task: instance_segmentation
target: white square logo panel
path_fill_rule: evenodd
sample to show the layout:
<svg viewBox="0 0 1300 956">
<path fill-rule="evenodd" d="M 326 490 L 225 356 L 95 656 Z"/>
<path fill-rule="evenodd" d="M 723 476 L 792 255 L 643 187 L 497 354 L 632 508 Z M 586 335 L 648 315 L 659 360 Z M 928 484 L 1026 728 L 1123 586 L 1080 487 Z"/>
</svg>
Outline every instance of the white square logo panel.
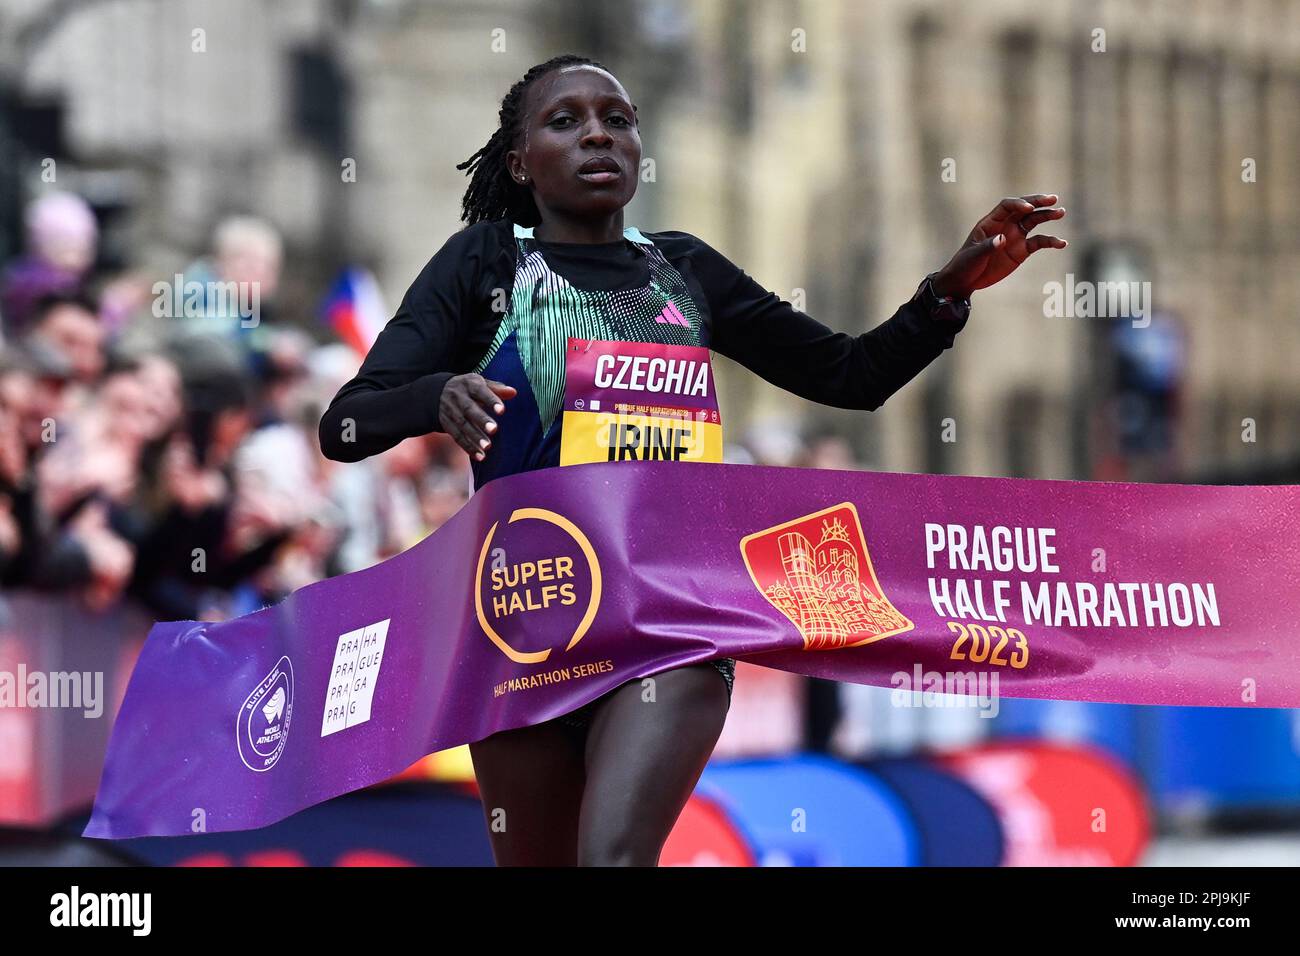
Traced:
<svg viewBox="0 0 1300 956">
<path fill-rule="evenodd" d="M 387 632 L 391 619 L 387 619 L 339 636 L 326 698 L 321 733 L 323 737 L 370 720 L 372 702 L 382 661 Z"/>
</svg>

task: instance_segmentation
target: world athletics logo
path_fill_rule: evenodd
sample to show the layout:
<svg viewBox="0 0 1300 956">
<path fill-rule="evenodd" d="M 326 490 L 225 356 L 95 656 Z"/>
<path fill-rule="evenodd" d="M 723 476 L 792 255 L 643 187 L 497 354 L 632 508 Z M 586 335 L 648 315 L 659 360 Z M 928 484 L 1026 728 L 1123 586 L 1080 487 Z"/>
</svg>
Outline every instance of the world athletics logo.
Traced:
<svg viewBox="0 0 1300 956">
<path fill-rule="evenodd" d="M 767 600 L 795 625 L 803 639 L 805 651 L 861 646 L 911 630 L 914 626 L 885 596 L 875 573 L 855 505 L 846 502 L 745 536 L 740 543 L 742 556 L 754 584 Z"/>
<path fill-rule="evenodd" d="M 236 737 L 240 758 L 248 768 L 256 772 L 267 772 L 277 763 L 285 748 L 293 711 L 293 671 L 290 659 L 283 655 L 273 668 L 257 685 L 249 695 L 241 708 L 237 720 Z"/>
</svg>

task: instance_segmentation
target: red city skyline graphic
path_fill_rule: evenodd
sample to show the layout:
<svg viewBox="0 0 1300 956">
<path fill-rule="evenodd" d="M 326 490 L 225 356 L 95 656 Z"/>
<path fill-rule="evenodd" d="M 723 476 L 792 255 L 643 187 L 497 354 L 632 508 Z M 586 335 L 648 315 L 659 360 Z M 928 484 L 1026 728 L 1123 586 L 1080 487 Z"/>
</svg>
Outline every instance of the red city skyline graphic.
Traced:
<svg viewBox="0 0 1300 956">
<path fill-rule="evenodd" d="M 749 535 L 740 540 L 741 551 L 752 580 L 765 598 L 794 624 L 803 638 L 805 651 L 859 646 L 911 630 L 914 624 L 898 611 L 883 593 L 872 564 L 856 508 L 848 501 Z"/>
</svg>

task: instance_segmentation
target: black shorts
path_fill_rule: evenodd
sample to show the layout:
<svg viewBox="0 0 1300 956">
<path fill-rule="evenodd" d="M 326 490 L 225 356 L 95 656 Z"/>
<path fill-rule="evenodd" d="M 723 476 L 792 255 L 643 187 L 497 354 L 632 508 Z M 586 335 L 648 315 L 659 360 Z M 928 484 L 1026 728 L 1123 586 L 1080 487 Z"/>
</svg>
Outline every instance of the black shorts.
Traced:
<svg viewBox="0 0 1300 956">
<path fill-rule="evenodd" d="M 601 697 L 594 700 L 571 712 L 553 718 L 552 722 L 571 729 L 585 730 L 589 725 L 597 706 L 605 698 Z M 720 658 L 703 662 L 713 667 L 722 675 L 726 683 L 729 705 L 731 699 L 733 686 L 736 660 L 728 658 Z"/>
</svg>

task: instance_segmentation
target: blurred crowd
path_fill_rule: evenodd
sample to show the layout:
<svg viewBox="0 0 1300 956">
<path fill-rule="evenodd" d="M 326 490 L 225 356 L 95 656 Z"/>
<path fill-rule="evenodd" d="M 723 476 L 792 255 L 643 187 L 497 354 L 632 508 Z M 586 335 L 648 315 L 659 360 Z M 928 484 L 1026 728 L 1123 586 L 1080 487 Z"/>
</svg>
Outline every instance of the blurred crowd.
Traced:
<svg viewBox="0 0 1300 956">
<path fill-rule="evenodd" d="M 73 193 L 49 193 L 32 202 L 25 213 L 25 252 L 0 271 L 0 587 L 57 593 L 101 610 L 122 599 L 141 601 L 157 619 L 220 619 L 253 611 L 312 581 L 365 567 L 408 548 L 456 511 L 468 496 L 468 460 L 442 435 L 412 440 L 366 462 L 344 466 L 322 458 L 316 443 L 316 423 L 337 388 L 355 373 L 361 357 L 308 320 L 290 324 L 265 306 L 255 325 L 230 301 L 205 301 L 177 316 L 170 309 L 172 276 L 96 274 L 98 227 L 92 209 Z M 250 217 L 232 217 L 218 225 L 210 252 L 185 268 L 183 281 L 255 283 L 264 304 L 275 297 L 282 261 L 281 241 L 273 226 Z"/>
<path fill-rule="evenodd" d="M 52 191 L 29 203 L 24 220 L 23 254 L 0 266 L 0 588 L 50 592 L 102 610 L 121 600 L 139 601 L 156 620 L 218 620 L 254 611 L 313 581 L 366 567 L 407 549 L 457 512 L 472 486 L 467 457 L 441 433 L 408 440 L 383 454 L 353 465 L 328 461 L 318 451 L 317 421 L 336 390 L 355 373 L 362 357 L 313 316 L 275 308 L 283 257 L 281 238 L 271 223 L 235 215 L 218 224 L 209 250 L 184 267 L 183 286 L 237 283 L 259 290 L 258 321 L 250 322 L 237 300 L 203 295 L 176 314 L 175 276 L 153 276 L 138 270 L 103 275 L 97 268 L 99 232 L 94 211 L 76 194 Z M 727 460 L 829 468 L 856 468 L 849 445 L 834 436 L 806 443 L 794 428 L 768 427 L 750 443 L 728 445 Z"/>
</svg>

